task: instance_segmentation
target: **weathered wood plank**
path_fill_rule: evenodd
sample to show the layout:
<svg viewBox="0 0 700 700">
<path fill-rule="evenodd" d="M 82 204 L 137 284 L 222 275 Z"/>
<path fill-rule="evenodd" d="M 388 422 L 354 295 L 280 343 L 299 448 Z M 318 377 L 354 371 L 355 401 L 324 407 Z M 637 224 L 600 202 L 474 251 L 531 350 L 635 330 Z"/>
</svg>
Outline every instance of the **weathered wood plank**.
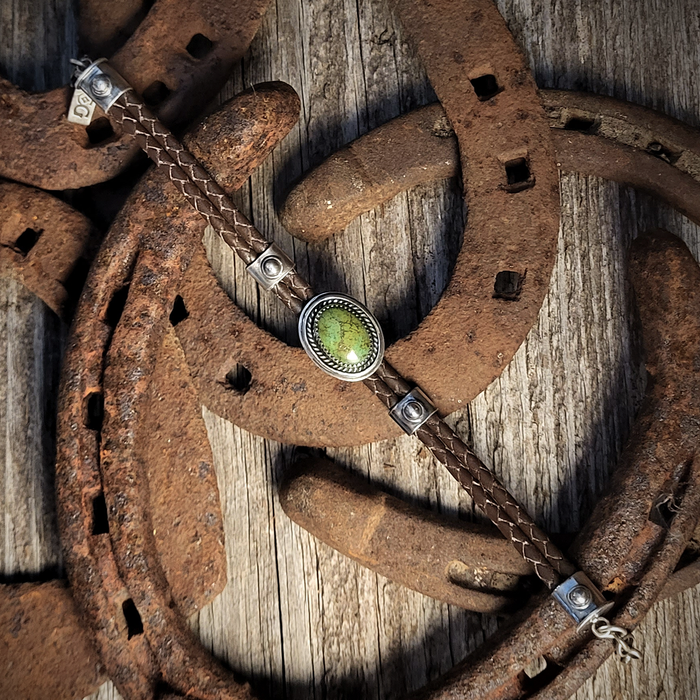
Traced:
<svg viewBox="0 0 700 700">
<path fill-rule="evenodd" d="M 43 575 L 56 575 L 60 569 L 60 553 L 58 544 L 53 487 L 55 400 L 64 330 L 52 311 L 13 278 L 0 277 L 0 453 L 0 580 L 11 580 L 17 576 L 27 579 Z M 42 90 L 62 84 L 70 75 L 68 59 L 75 50 L 75 23 L 71 3 L 24 2 L 7 0 L 0 3 L 0 72 L 27 90 Z"/>
</svg>

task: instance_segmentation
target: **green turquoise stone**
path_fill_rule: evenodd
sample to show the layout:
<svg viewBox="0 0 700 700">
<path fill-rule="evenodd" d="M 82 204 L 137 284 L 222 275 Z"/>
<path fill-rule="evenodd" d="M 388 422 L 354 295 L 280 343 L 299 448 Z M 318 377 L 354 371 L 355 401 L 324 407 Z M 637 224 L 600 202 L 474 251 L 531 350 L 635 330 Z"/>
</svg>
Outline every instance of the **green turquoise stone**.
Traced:
<svg viewBox="0 0 700 700">
<path fill-rule="evenodd" d="M 318 337 L 323 347 L 330 356 L 341 362 L 353 365 L 363 363 L 372 352 L 372 339 L 367 329 L 359 317 L 345 309 L 331 306 L 320 313 L 317 320 Z"/>
</svg>

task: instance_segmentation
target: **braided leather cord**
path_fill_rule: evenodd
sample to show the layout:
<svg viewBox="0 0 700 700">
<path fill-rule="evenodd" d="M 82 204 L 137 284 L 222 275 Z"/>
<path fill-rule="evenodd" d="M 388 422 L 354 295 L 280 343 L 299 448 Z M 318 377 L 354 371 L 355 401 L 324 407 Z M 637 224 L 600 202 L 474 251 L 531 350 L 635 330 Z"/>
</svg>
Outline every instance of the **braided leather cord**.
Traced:
<svg viewBox="0 0 700 700">
<path fill-rule="evenodd" d="M 512 543 L 524 559 L 532 565 L 537 575 L 551 590 L 561 582 L 561 577 L 573 574 L 576 570 L 551 540 L 532 520 L 526 511 L 513 497 L 495 476 L 441 418 L 434 414 L 415 434 L 447 468 L 450 473 L 470 495 L 475 503 Z M 364 382 L 390 410 L 412 388 L 389 363 L 384 361 L 375 374 Z"/>
<path fill-rule="evenodd" d="M 444 445 L 427 427 L 423 426 L 416 431 L 416 435 L 431 451 L 436 458 L 445 465 L 450 473 L 470 495 L 476 504 L 491 520 L 501 532 L 513 545 L 525 561 L 533 565 L 536 575 L 552 590 L 561 582 L 560 577 L 546 557 L 528 538 L 521 528 L 510 517 L 506 510 L 496 503 L 484 486 Z"/>
<path fill-rule="evenodd" d="M 111 108 L 110 113 L 128 134 L 133 135 L 140 146 L 157 166 L 165 169 L 174 185 L 192 205 L 248 266 L 270 244 L 237 208 L 222 189 L 189 152 L 150 111 L 132 90 L 123 94 Z M 559 584 L 562 576 L 571 575 L 576 570 L 494 475 L 468 448 L 442 419 L 435 414 L 415 433 L 470 495 L 476 504 L 492 521 L 526 561 L 532 564 L 537 575 L 551 590 Z M 391 365 L 384 360 L 375 374 L 363 381 L 389 410 L 412 388 Z M 272 289 L 285 305 L 298 315 L 313 294 L 311 286 L 294 270 Z"/>
<path fill-rule="evenodd" d="M 129 90 L 120 96 L 109 112 L 126 132 L 134 136 L 138 144 L 157 166 L 164 168 L 173 184 L 204 219 L 240 257 L 246 265 L 252 263 L 270 244 L 237 208 L 223 190 L 198 162 L 195 158 L 159 121 L 133 91 Z M 295 270 L 272 289 L 284 304 L 298 315 L 305 304 L 313 295 L 312 289 Z"/>
<path fill-rule="evenodd" d="M 426 422 L 424 427 L 433 436 L 439 439 L 449 453 L 454 455 L 457 459 L 478 481 L 486 492 L 509 516 L 557 572 L 567 577 L 575 573 L 576 569 L 551 540 L 532 520 L 523 507 L 518 503 L 497 478 L 453 431 L 444 420 L 435 415 Z"/>
</svg>

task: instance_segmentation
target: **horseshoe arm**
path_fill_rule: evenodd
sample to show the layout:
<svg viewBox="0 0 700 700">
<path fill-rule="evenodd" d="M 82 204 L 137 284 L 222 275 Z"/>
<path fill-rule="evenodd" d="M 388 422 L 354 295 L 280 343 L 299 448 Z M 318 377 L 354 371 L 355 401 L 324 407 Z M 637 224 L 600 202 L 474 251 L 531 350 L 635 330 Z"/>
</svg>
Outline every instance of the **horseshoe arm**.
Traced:
<svg viewBox="0 0 700 700">
<path fill-rule="evenodd" d="M 597 176 L 629 184 L 652 194 L 700 224 L 700 132 L 662 113 L 609 97 L 571 91 L 541 90 L 560 170 Z M 345 228 L 356 217 L 402 192 L 419 185 L 459 175 L 459 157 L 454 132 L 441 105 L 437 103 L 420 108 L 380 126 L 337 152 L 305 176 L 289 194 L 280 213 L 284 226 L 295 236 L 310 241 L 322 240 Z"/>
<path fill-rule="evenodd" d="M 261 22 L 269 0 L 158 0 L 130 38 L 109 61 L 140 94 L 150 94 L 153 107 L 165 123 L 181 125 L 190 121 L 214 96 L 228 77 L 232 66 L 240 59 L 252 40 Z M 44 93 L 28 94 L 4 79 L 0 81 L 0 177 L 50 190 L 73 189 L 105 181 L 119 173 L 139 150 L 130 137 L 122 134 L 114 122 L 103 131 L 70 123 L 66 119 L 71 89 L 63 87 Z M 188 50 L 192 38 L 199 33 L 212 44 L 204 55 L 193 56 Z M 113 40 L 114 26 L 104 33 L 95 32 L 88 44 L 109 45 Z M 88 15 L 99 14 L 99 3 L 87 2 Z"/>
<path fill-rule="evenodd" d="M 636 627 L 658 596 L 697 582 L 697 566 L 679 574 L 679 579 L 668 588 L 668 580 L 696 526 L 700 505 L 700 464 L 696 452 L 700 431 L 700 380 L 696 369 L 700 360 L 700 298 L 695 291 L 700 283 L 700 269 L 683 243 L 667 232 L 658 231 L 639 237 L 633 245 L 630 268 L 640 314 L 649 379 L 645 399 L 606 496 L 601 500 L 569 552 L 601 588 L 625 601 L 612 622 L 628 629 Z M 405 585 L 447 601 L 479 610 L 504 610 L 512 598 L 476 584 L 474 575 L 457 586 L 449 576 L 457 561 L 462 572 L 481 571 L 481 583 L 508 575 L 522 575 L 494 535 L 467 524 L 443 521 L 364 485 L 357 491 L 344 471 L 311 462 L 283 486 L 280 497 L 286 513 L 298 524 L 368 567 Z M 536 601 L 527 613 L 521 613 L 482 649 L 417 697 L 432 700 L 452 698 L 568 698 L 611 653 L 612 645 L 577 636 L 559 607 L 548 597 Z M 523 672 L 542 658 L 550 670 L 531 679 Z"/>
<path fill-rule="evenodd" d="M 163 177 L 152 172 L 141 180 L 114 224 L 93 265 L 75 317 L 64 362 L 59 407 L 56 479 L 59 523 L 67 570 L 78 606 L 89 625 L 104 665 L 124 696 L 132 698 L 152 698 L 163 671 L 161 664 L 179 669 L 198 664 L 199 673 L 220 678 L 223 672 L 194 645 L 193 639 L 172 603 L 173 598 L 157 552 L 143 454 L 129 454 L 126 473 L 114 474 L 124 464 L 114 457 L 116 443 L 110 437 L 123 428 L 152 436 L 154 432 L 146 417 L 148 396 L 141 381 L 136 387 L 140 365 L 127 380 L 120 398 L 137 394 L 139 413 L 125 414 L 125 423 L 109 412 L 116 398 L 105 381 L 121 371 L 112 359 L 119 336 L 130 331 L 140 337 L 136 349 L 150 348 L 151 367 L 168 318 L 141 333 L 137 322 L 117 332 L 120 304 L 129 283 L 155 295 L 171 294 L 171 306 L 176 293 L 174 279 L 181 273 L 204 229 L 196 211 L 183 207 L 179 196 Z M 229 182 L 239 186 L 294 124 L 298 113 L 298 97 L 287 85 L 267 84 L 236 97 L 226 107 L 208 118 L 207 125 L 229 130 L 228 146 L 218 152 L 223 161 L 229 156 Z M 146 541 L 146 552 L 139 551 L 139 564 L 147 563 L 141 584 L 150 590 L 149 598 L 162 605 L 155 613 L 137 596 L 139 586 L 126 581 L 115 557 L 115 546 L 131 527 L 131 534 L 139 545 Z M 124 319 L 137 307 L 150 316 L 160 311 L 161 295 L 154 299 L 131 292 L 127 298 Z M 109 515 L 109 533 L 96 534 L 93 530 L 93 500 L 104 495 Z M 90 421 L 86 407 L 91 395 L 105 396 L 106 416 L 103 427 Z M 131 635 L 122 606 L 129 599 L 140 617 L 141 633 Z M 173 259 L 152 277 L 141 274 L 147 261 L 157 261 L 159 254 Z M 231 687 L 215 696 L 249 698 L 249 688 L 236 684 L 227 675 Z M 161 229 L 160 248 L 146 243 L 156 221 L 168 222 L 167 230 Z M 164 620 L 171 622 L 170 641 L 162 642 Z M 104 361 L 109 350 L 113 353 L 105 376 Z M 119 478 L 125 479 L 129 485 L 119 492 Z M 137 468 L 140 476 L 135 480 L 129 478 Z M 147 511 L 130 518 L 139 507 Z M 158 289 L 153 291 L 153 281 L 158 280 Z"/>
<path fill-rule="evenodd" d="M 346 387 L 313 371 L 303 351 L 285 345 L 255 326 L 225 295 L 201 255 L 191 266 L 180 290 L 191 315 L 176 328 L 203 402 L 216 413 L 254 433 L 283 442 L 319 446 L 358 445 L 399 435 L 396 426 L 387 418 L 374 419 L 370 398 L 358 387 Z M 606 97 L 559 91 L 541 91 L 560 168 L 617 180 L 644 189 L 700 223 L 700 132 L 660 113 Z M 308 240 L 320 239 L 347 225 L 354 217 L 407 188 L 458 173 L 458 148 L 442 107 L 434 104 L 399 117 L 363 136 L 310 172 L 289 195 L 282 213 L 283 224 L 293 233 Z M 471 399 L 489 384 L 492 373 L 483 374 L 469 362 L 469 349 L 457 348 L 452 359 L 462 371 L 444 387 L 446 400 L 436 400 L 443 414 Z M 441 380 L 441 359 L 423 351 L 415 333 L 388 348 L 390 360 L 399 367 L 405 358 L 420 357 L 414 378 L 423 387 Z M 463 306 L 444 322 L 430 314 L 419 325 L 429 334 L 464 333 Z M 248 392 L 236 392 L 225 380 L 226 374 L 238 362 L 253 375 Z M 497 272 L 476 255 L 470 263 L 483 268 L 484 278 Z M 489 341 L 494 349 L 502 346 L 496 326 L 490 330 Z M 506 313 L 519 315 L 518 303 L 502 301 Z M 213 315 L 221 321 L 214 329 L 208 321 Z M 529 325 L 518 338 L 523 340 Z"/>
</svg>

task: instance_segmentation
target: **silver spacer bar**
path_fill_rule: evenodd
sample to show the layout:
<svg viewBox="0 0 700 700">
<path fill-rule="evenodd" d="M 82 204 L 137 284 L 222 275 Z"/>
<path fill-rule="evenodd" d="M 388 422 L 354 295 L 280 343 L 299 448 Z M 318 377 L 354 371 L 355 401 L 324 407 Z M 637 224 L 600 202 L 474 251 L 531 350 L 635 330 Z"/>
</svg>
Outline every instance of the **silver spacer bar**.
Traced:
<svg viewBox="0 0 700 700">
<path fill-rule="evenodd" d="M 437 408 L 420 388 L 416 387 L 395 404 L 390 411 L 390 415 L 394 420 L 407 434 L 411 435 L 423 425 L 431 416 L 437 412 Z"/>
<path fill-rule="evenodd" d="M 273 243 L 251 263 L 246 268 L 246 270 L 264 290 L 270 290 L 285 278 L 294 268 L 294 263 L 277 244 Z"/>
</svg>

